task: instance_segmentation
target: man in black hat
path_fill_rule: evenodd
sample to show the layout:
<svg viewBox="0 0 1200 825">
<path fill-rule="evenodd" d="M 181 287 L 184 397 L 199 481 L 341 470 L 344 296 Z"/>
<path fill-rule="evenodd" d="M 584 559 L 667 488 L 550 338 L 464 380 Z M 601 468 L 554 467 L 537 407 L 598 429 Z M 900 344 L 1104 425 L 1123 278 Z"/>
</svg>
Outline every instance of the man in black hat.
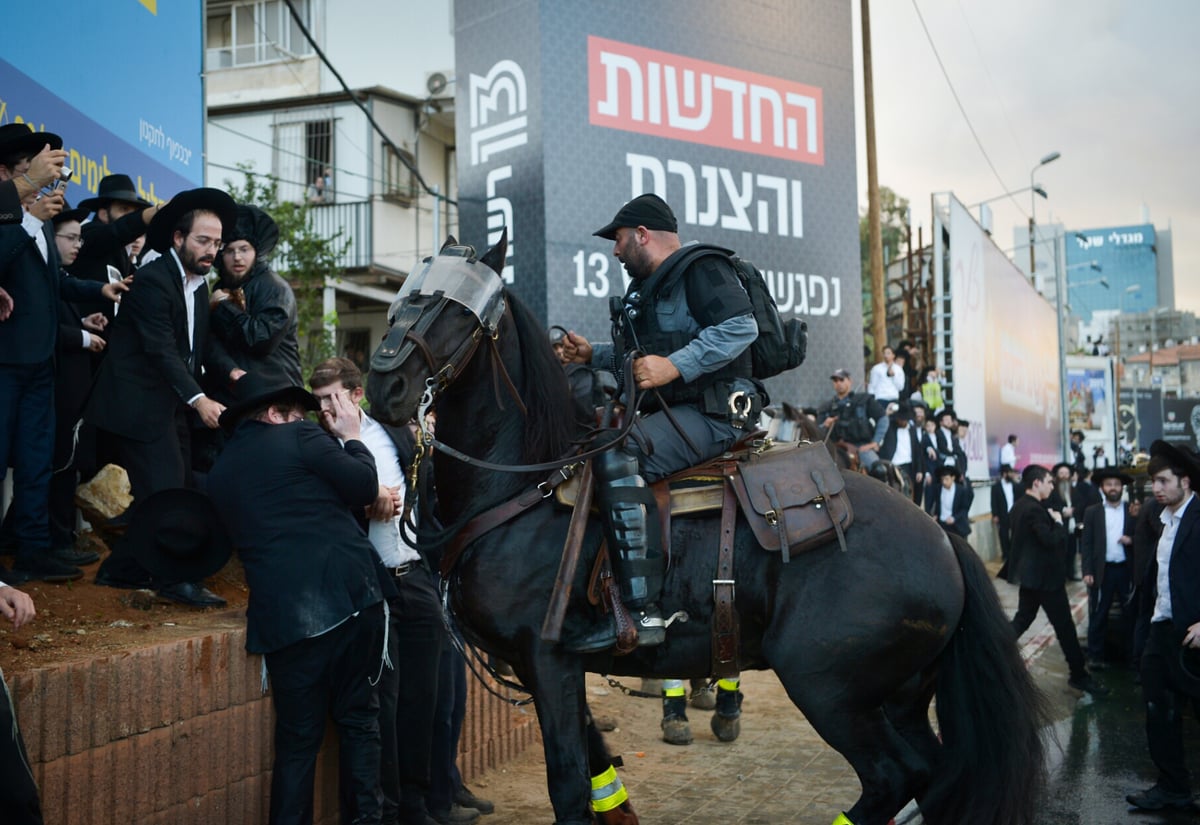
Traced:
<svg viewBox="0 0 1200 825">
<path fill-rule="evenodd" d="M 148 232 L 149 246 L 165 254 L 139 270 L 136 283 L 123 299 L 121 311 L 109 328 L 109 347 L 97 375 L 84 416 L 97 427 L 103 447 L 128 474 L 135 503 L 162 489 L 191 486 L 189 416 L 194 413 L 206 427 L 217 428 L 223 405 L 204 394 L 199 382 L 202 368 L 231 382 L 242 373 L 223 351 L 209 345 L 207 275 L 220 249 L 223 227 L 232 224 L 236 210 L 233 200 L 219 189 L 198 189 L 180 193 L 156 213 Z M 115 552 L 101 566 L 96 582 L 118 586 L 148 586 L 146 572 L 129 556 Z M 209 601 L 199 584 L 158 582 L 160 596 L 203 607 Z"/>
<path fill-rule="evenodd" d="M 277 720 L 269 819 L 270 823 L 312 823 L 315 764 L 329 714 L 340 731 L 341 797 L 351 816 L 343 822 L 380 823 L 380 736 L 376 685 L 383 665 L 384 612 L 381 573 L 372 545 L 353 512 L 375 504 L 379 491 L 374 461 L 362 438 L 359 412 L 346 393 L 333 394 L 321 414 L 328 432 L 305 418 L 305 412 L 320 408 L 317 399 L 300 387 L 250 374 L 238 382 L 235 402 L 221 415 L 222 426 L 233 434 L 209 474 L 209 492 L 243 562 L 249 591 L 246 651 L 265 655 Z"/>
<path fill-rule="evenodd" d="M 653 454 L 631 439 L 596 459 L 597 497 L 625 603 L 635 614 L 641 646 L 657 645 L 665 639 L 665 624 L 656 603 L 662 587 L 662 551 L 654 498 L 645 484 L 722 453 L 738 439 L 747 420 L 755 421 L 763 399 L 752 381 L 750 346 L 759 335 L 751 304 L 727 253 L 690 256 L 701 248 L 681 246 L 672 209 L 658 195 L 644 194 L 623 205 L 612 221 L 593 234 L 614 242 L 614 253 L 632 279 L 614 320 L 614 343 L 593 345 L 582 336 L 570 331 L 563 341 L 563 360 L 592 364 L 615 373 L 621 381 L 625 353 L 641 352 L 632 364 L 632 385 L 622 388 L 628 403 L 644 392 L 639 425 Z M 580 652 L 606 650 L 615 643 L 615 621 L 610 620 L 593 634 L 566 644 Z M 651 390 L 656 390 L 670 410 L 668 417 Z"/>
<path fill-rule="evenodd" d="M 833 429 L 831 440 L 856 452 L 860 466 L 867 471 L 878 459 L 879 441 L 882 437 L 888 422 L 883 409 L 870 393 L 853 392 L 853 379 L 846 369 L 837 369 L 830 375 L 835 395 L 818 408 L 817 420 L 825 430 Z"/>
<path fill-rule="evenodd" d="M 888 428 L 880 444 L 879 457 L 889 461 L 909 479 L 912 488 L 914 502 L 919 503 L 924 491 L 924 463 L 918 429 L 912 420 L 913 411 L 907 402 L 902 401 L 896 407 L 895 411 L 889 416 Z"/>
<path fill-rule="evenodd" d="M 967 457 L 960 437 L 958 433 L 959 423 L 956 413 L 952 407 L 947 406 L 942 408 L 935 414 L 935 418 L 938 423 L 938 428 L 935 435 L 936 439 L 937 460 L 939 465 L 953 464 L 958 468 L 960 475 L 965 476 L 968 465 Z"/>
<path fill-rule="evenodd" d="M 964 538 L 969 537 L 971 530 L 969 512 L 970 500 L 963 484 L 959 483 L 960 475 L 955 465 L 943 465 L 937 468 L 937 476 L 940 482 L 940 489 L 934 494 L 933 515 L 945 531 L 958 534 Z"/>
<path fill-rule="evenodd" d="M 125 248 L 146 231 L 160 207 L 140 196 L 129 175 L 113 174 L 104 177 L 100 182 L 95 196 L 81 201 L 78 207 L 94 214 L 94 218 L 82 227 L 83 246 L 71 271 L 74 275 L 107 284 L 110 279 L 109 268 L 114 269 L 123 280 L 132 273 L 134 267 Z M 82 307 L 88 311 L 102 311 L 111 319 L 114 314 L 112 304 Z"/>
<path fill-rule="evenodd" d="M 1133 482 L 1129 476 L 1112 467 L 1104 467 L 1095 472 L 1104 502 L 1091 505 L 1084 512 L 1082 538 L 1080 550 L 1082 578 L 1089 590 L 1088 657 L 1094 667 L 1103 667 L 1105 639 L 1110 611 L 1115 600 L 1121 607 L 1121 636 L 1126 653 L 1131 653 L 1132 629 L 1128 607 L 1132 582 L 1130 549 L 1134 525 L 1127 503 L 1123 501 L 1125 487 Z"/>
<path fill-rule="evenodd" d="M 1018 608 L 1012 620 L 1015 635 L 1019 637 L 1030 627 L 1040 608 L 1044 611 L 1054 630 L 1070 670 L 1068 684 L 1075 689 L 1102 696 L 1109 691 L 1089 673 L 1071 613 L 1066 591 L 1061 543 L 1066 534 L 1061 511 L 1048 509 L 1044 504 L 1053 489 L 1053 481 L 1049 471 L 1041 465 L 1031 464 L 1022 472 L 1022 485 L 1025 491 L 1011 511 L 1012 529 L 1012 544 L 1009 565 L 1009 582 L 1020 586 Z"/>
<path fill-rule="evenodd" d="M 1019 476 L 1011 465 L 1005 463 L 1000 466 L 1000 477 L 993 485 L 991 491 L 991 509 L 992 521 L 996 528 L 1000 543 L 1002 557 L 1006 564 L 1009 559 L 1011 544 L 1011 526 L 1010 511 L 1023 492 L 1020 486 Z M 1000 578 L 1006 578 L 1005 573 L 1001 571 Z"/>
<path fill-rule="evenodd" d="M 1156 502 L 1162 507 L 1159 517 L 1162 527 L 1154 558 L 1149 562 L 1143 579 L 1134 584 L 1147 593 L 1151 616 L 1149 635 L 1141 659 L 1141 678 L 1146 710 L 1146 730 L 1149 753 L 1158 771 L 1158 781 L 1149 789 L 1128 795 L 1126 800 L 1140 810 L 1193 809 L 1190 781 L 1182 740 L 1182 716 L 1189 697 L 1194 701 L 1200 697 L 1200 552 L 1200 506 L 1196 502 L 1195 490 L 1200 484 L 1200 456 L 1184 445 L 1171 444 L 1160 440 L 1152 443 L 1148 472 Z"/>
<path fill-rule="evenodd" d="M 20 223 L 0 226 L 0 323 L 0 468 L 14 467 L 14 487 L 18 492 L 9 511 L 10 524 L 17 548 L 12 580 L 19 583 L 27 580 L 66 581 L 81 577 L 82 571 L 53 557 L 49 527 L 48 504 L 54 442 L 54 353 L 57 340 L 60 296 L 74 300 L 98 297 L 103 288 L 111 297 L 115 288 L 64 277 L 53 227 L 46 217 L 60 213 L 64 202 L 60 191 L 27 199 Z M 56 134 L 32 132 L 25 124 L 0 125 L 0 181 L 23 180 L 44 148 L 60 149 L 63 141 Z"/>
<path fill-rule="evenodd" d="M 24 211 L 23 203 L 37 196 L 39 192 L 61 178 L 68 154 L 60 147 L 54 148 L 46 141 L 30 159 L 28 168 L 19 176 L 0 183 L 0 224 L 21 223 Z M 0 128 L 0 142 L 7 141 L 6 135 L 14 135 L 21 139 L 25 136 L 16 129 L 22 128 L 29 129 L 18 124 L 9 124 Z"/>
</svg>

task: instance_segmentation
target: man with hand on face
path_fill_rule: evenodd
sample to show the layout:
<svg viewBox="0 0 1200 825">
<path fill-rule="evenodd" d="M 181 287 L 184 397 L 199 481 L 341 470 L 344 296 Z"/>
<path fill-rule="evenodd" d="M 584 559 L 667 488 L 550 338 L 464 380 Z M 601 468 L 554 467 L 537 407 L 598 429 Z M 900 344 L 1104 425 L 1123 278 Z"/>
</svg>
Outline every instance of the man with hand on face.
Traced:
<svg viewBox="0 0 1200 825">
<path fill-rule="evenodd" d="M 209 474 L 209 492 L 242 560 L 250 593 L 247 611 L 246 650 L 264 656 L 276 715 L 269 820 L 270 825 L 309 825 L 313 822 L 314 770 L 329 716 L 339 733 L 341 822 L 377 825 L 381 822 L 379 701 L 375 687 L 384 668 L 385 584 L 375 551 L 355 515 L 376 504 L 379 488 L 374 461 L 363 441 L 358 411 L 346 392 L 331 394 L 324 405 L 301 387 L 248 374 L 235 385 L 234 401 L 220 419 L 230 439 Z M 305 418 L 305 412 L 319 410 L 325 430 Z"/>
<path fill-rule="evenodd" d="M 206 395 L 199 384 L 202 368 L 231 382 L 243 374 L 222 350 L 210 346 L 208 292 L 205 278 L 221 248 L 223 227 L 233 223 L 237 208 L 228 194 L 216 189 L 198 189 L 180 193 L 155 215 L 147 234 L 148 245 L 164 254 L 141 269 L 110 330 L 108 352 L 99 370 L 84 416 L 97 427 L 116 462 L 128 472 L 135 504 L 164 489 L 192 486 L 189 416 L 194 413 L 209 429 L 216 429 L 224 406 Z M 151 584 L 145 570 L 118 545 L 97 574 L 97 583 L 128 587 L 145 587 Z M 217 606 L 225 602 L 194 582 L 156 582 L 160 596 L 192 606 Z"/>
</svg>

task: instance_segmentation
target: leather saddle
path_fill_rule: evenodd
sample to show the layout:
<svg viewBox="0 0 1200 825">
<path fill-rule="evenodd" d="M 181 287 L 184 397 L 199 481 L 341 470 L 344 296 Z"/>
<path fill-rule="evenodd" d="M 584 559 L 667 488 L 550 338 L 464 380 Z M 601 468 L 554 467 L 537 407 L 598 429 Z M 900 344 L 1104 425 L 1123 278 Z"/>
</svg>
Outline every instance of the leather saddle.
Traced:
<svg viewBox="0 0 1200 825">
<path fill-rule="evenodd" d="M 845 481 L 823 443 L 806 442 L 775 444 L 767 440 L 756 440 L 707 463 L 687 469 L 652 484 L 662 524 L 663 546 L 670 553 L 670 518 L 721 511 L 728 495 L 736 498 L 737 505 L 764 551 L 780 552 L 785 564 L 793 554 L 814 548 L 836 538 L 845 551 L 844 533 L 853 523 L 853 510 L 845 489 Z M 555 488 L 556 503 L 573 509 L 580 490 L 577 476 Z"/>
</svg>

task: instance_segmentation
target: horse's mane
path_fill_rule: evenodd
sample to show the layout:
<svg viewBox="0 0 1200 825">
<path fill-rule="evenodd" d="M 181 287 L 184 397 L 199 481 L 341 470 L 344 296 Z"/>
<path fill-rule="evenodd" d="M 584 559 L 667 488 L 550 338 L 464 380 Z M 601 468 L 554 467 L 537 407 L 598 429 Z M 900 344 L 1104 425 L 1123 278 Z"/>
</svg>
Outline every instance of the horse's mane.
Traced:
<svg viewBox="0 0 1200 825">
<path fill-rule="evenodd" d="M 519 389 L 528 413 L 524 430 L 523 461 L 534 463 L 553 460 L 567 455 L 571 448 L 575 430 L 572 413 L 573 407 L 566 375 L 550 344 L 547 331 L 529 309 L 510 291 L 506 289 L 505 295 L 520 344 L 522 381 Z"/>
</svg>

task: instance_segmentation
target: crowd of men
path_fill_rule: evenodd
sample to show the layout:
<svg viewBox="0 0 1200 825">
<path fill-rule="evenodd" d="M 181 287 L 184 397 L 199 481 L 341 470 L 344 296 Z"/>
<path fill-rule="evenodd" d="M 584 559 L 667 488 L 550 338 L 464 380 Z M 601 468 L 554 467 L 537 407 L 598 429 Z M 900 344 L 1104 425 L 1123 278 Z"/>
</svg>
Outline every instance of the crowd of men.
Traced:
<svg viewBox="0 0 1200 825">
<path fill-rule="evenodd" d="M 102 179 L 95 195 L 71 209 L 59 187 L 66 156 L 59 136 L 11 123 L 0 128 L 0 468 L 13 467 L 14 492 L 1 537 L 14 562 L 0 573 L 0 613 L 18 627 L 36 616 L 31 598 L 12 586 L 31 581 L 70 582 L 100 557 L 75 547 L 74 486 L 108 461 L 125 468 L 134 505 L 106 529 L 124 531 L 98 569 L 97 585 L 153 589 L 164 599 L 202 608 L 226 603 L 202 584 L 237 546 L 250 587 L 247 649 L 265 658 L 277 718 L 270 820 L 274 824 L 312 821 L 314 770 L 328 711 L 340 730 L 343 821 L 367 823 L 470 823 L 494 808 L 465 788 L 454 764 L 466 700 L 465 670 L 445 633 L 432 574 L 400 531 L 404 468 L 413 450 L 410 431 L 382 426 L 361 410 L 362 376 L 345 358 L 321 363 L 307 378 L 316 395 L 303 389 L 294 294 L 268 263 L 280 233 L 270 216 L 215 189 L 190 189 L 156 205 L 142 198 L 126 174 Z M 0 741 L 0 808 L 9 822 L 40 823 L 44 820 L 7 690 L 0 704 L 0 725 L 16 734 Z M 303 418 L 319 410 L 319 425 Z"/>
<path fill-rule="evenodd" d="M 314 769 L 328 711 L 339 730 L 342 820 L 349 822 L 465 823 L 493 807 L 464 788 L 452 765 L 465 699 L 464 672 L 442 627 L 432 574 L 400 528 L 412 434 L 376 420 L 362 408 L 363 375 L 349 359 L 329 359 L 303 377 L 298 357 L 295 296 L 268 263 L 279 232 L 268 215 L 215 189 L 190 189 L 159 205 L 143 200 L 126 175 L 112 175 L 74 211 L 55 187 L 64 161 L 61 138 L 13 124 L 0 128 L 0 467 L 14 467 L 15 492 L 7 530 L 15 560 L 4 581 L 72 581 L 96 558 L 76 549 L 67 491 L 104 461 L 125 467 L 134 497 L 126 535 L 199 495 L 157 545 L 179 563 L 166 564 L 140 541 L 116 541 L 96 576 L 99 585 L 154 588 L 163 598 L 202 608 L 224 603 L 201 583 L 208 567 L 184 563 L 188 547 L 226 544 L 238 549 L 249 585 L 247 650 L 265 657 L 276 715 L 270 822 L 311 822 Z M 617 443 L 596 462 L 597 501 L 623 600 L 634 616 L 640 646 L 662 644 L 667 628 L 659 608 L 664 560 L 649 482 L 724 452 L 766 401 L 761 385 L 751 380 L 750 346 L 759 335 L 752 306 L 725 251 L 681 245 L 674 213 L 657 195 L 643 195 L 624 205 L 596 235 L 608 239 L 634 282 L 610 345 L 565 330 L 557 342 L 562 361 L 617 372 L 626 351 L 640 351 L 617 391 L 657 390 L 640 423 L 644 439 Z M 1149 743 L 1160 781 L 1129 801 L 1148 809 L 1191 805 L 1177 709 L 1200 688 L 1180 650 L 1200 650 L 1200 536 L 1192 486 L 1200 482 L 1200 459 L 1188 451 L 1156 443 L 1150 467 L 1156 502 L 1135 516 L 1122 501 L 1126 478 L 1116 471 L 1098 473 L 1099 494 L 1078 465 L 1028 466 L 1016 479 L 1016 438 L 993 495 L 993 515 L 1006 540 L 1007 574 L 1021 589 L 1014 629 L 1022 633 L 1040 607 L 1051 618 L 1070 666 L 1072 686 L 1100 695 L 1106 691 L 1092 676 L 1070 620 L 1064 585 L 1082 547 L 1084 579 L 1095 592 L 1088 651 L 1094 668 L 1103 663 L 1107 607 L 1137 587 L 1141 624 L 1130 633 L 1130 653 L 1141 662 Z M 853 462 L 867 471 L 885 460 L 909 481 L 914 501 L 949 532 L 969 535 L 972 492 L 964 443 L 969 425 L 946 403 L 936 369 L 918 370 L 909 347 L 886 348 L 860 393 L 849 370 L 832 372 L 834 396 L 811 413 Z M 42 822 L 31 778 L 2 784 L 0 810 L 18 811 L 18 822 Z M 618 642 L 615 621 L 608 617 L 564 644 L 582 653 L 610 649 Z M 18 626 L 35 616 L 27 595 L 0 583 L 0 613 Z M 5 777 L 29 773 L 19 734 L 0 748 Z M 0 706 L 0 727 L 12 720 L 11 700 Z M 750 405 L 740 413 L 729 401 L 736 394 Z"/>
</svg>

